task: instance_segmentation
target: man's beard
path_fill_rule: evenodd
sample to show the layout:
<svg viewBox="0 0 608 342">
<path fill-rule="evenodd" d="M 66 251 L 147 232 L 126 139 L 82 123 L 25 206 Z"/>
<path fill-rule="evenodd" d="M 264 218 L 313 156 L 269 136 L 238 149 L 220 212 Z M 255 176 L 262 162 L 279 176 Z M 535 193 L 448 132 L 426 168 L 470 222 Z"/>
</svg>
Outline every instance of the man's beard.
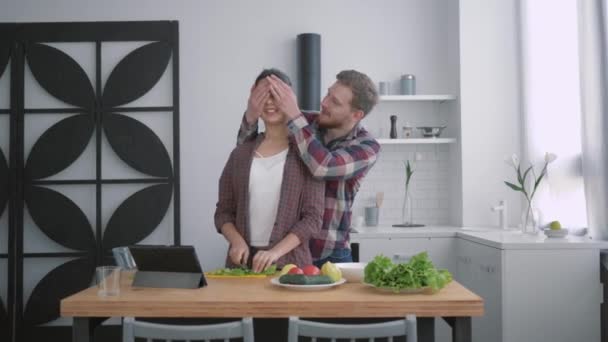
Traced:
<svg viewBox="0 0 608 342">
<path fill-rule="evenodd" d="M 318 121 L 317 121 L 320 128 L 327 129 L 333 129 L 341 127 L 343 123 L 332 119 L 322 114 L 319 114 L 320 116 Z"/>
</svg>

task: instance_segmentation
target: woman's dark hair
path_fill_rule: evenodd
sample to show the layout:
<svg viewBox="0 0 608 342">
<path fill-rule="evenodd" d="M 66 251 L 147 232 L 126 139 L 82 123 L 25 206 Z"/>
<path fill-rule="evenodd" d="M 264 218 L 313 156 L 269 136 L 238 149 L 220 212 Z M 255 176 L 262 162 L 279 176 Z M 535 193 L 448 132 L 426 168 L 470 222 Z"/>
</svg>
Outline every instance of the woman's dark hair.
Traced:
<svg viewBox="0 0 608 342">
<path fill-rule="evenodd" d="M 271 69 L 264 69 L 256 79 L 255 81 L 255 85 L 257 85 L 259 81 L 270 75 L 274 75 L 280 79 L 285 83 L 291 87 L 293 85 L 292 84 L 289 78 L 285 73 L 280 70 L 273 68 L 269 68 Z"/>
</svg>

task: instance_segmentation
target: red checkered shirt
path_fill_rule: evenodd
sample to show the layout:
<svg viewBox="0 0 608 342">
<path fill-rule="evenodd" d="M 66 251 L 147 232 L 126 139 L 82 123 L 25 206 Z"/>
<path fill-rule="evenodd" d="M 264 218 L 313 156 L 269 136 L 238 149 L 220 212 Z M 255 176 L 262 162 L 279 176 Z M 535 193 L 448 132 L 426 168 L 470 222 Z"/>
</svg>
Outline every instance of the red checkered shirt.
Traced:
<svg viewBox="0 0 608 342">
<path fill-rule="evenodd" d="M 364 177 L 375 163 L 380 149 L 379 143 L 362 127 L 358 125 L 353 130 L 343 137 L 330 141 L 326 145 L 323 141 L 324 130 L 318 127 L 316 120 L 317 113 L 306 113 L 288 122 L 291 139 L 295 142 L 301 158 L 316 179 L 326 180 L 323 222 L 321 231 L 310 240 L 310 247 L 313 259 L 317 260 L 329 257 L 335 249 L 350 248 L 350 232 L 353 201 Z M 238 142 L 242 143 L 256 137 L 258 129 L 257 122 L 249 125 L 244 116 L 238 136 Z"/>
</svg>

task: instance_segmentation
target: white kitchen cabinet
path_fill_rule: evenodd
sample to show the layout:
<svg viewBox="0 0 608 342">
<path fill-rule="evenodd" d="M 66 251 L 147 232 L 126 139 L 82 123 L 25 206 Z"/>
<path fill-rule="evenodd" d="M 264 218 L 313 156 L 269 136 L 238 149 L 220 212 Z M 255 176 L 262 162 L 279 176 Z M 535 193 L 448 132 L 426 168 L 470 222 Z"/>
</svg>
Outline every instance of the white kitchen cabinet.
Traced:
<svg viewBox="0 0 608 342">
<path fill-rule="evenodd" d="M 503 305 L 503 341 L 553 341 L 557 342 L 576 341 L 595 342 L 600 341 L 600 305 L 603 300 L 602 287 L 600 282 L 599 249 L 558 249 L 554 250 L 506 250 L 504 263 L 505 267 L 503 286 L 504 290 Z"/>
<path fill-rule="evenodd" d="M 473 342 L 493 341 L 498 342 L 543 341 L 562 342 L 573 341 L 598 342 L 600 330 L 600 304 L 602 300 L 601 287 L 599 276 L 599 249 L 566 249 L 562 248 L 548 249 L 503 249 L 460 238 L 456 240 L 457 263 L 456 279 L 484 299 L 485 313 L 483 317 L 474 317 L 472 321 Z"/>
<path fill-rule="evenodd" d="M 502 336 L 501 325 L 502 274 L 502 250 L 477 243 L 461 239 L 457 239 L 456 243 L 457 261 L 457 270 L 454 276 L 457 281 L 484 299 L 484 316 L 480 317 L 473 317 L 472 322 L 472 329 L 473 341 L 501 341 L 500 336 Z"/>
<path fill-rule="evenodd" d="M 542 235 L 530 235 L 519 232 L 485 228 L 427 227 L 416 229 L 408 229 L 387 227 L 359 228 L 357 233 L 351 235 L 352 242 L 359 243 L 360 261 L 368 261 L 380 253 L 392 258 L 396 254 L 410 255 L 426 250 L 437 267 L 449 269 L 456 280 L 484 299 L 484 316 L 472 318 L 472 333 L 474 342 L 568 342 L 573 341 L 600 342 L 600 306 L 603 300 L 602 287 L 600 280 L 600 251 L 608 249 L 608 241 L 593 240 L 586 237 L 570 237 L 563 239 L 549 239 Z M 451 341 L 450 328 L 441 320 L 436 320 L 436 341 Z"/>
</svg>

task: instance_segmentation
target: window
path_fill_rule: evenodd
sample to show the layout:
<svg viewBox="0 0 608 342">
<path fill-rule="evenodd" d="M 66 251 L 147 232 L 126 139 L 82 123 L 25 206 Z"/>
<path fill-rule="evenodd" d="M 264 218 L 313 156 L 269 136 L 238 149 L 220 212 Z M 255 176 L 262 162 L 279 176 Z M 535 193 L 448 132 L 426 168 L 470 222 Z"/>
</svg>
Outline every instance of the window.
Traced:
<svg viewBox="0 0 608 342">
<path fill-rule="evenodd" d="M 558 160 L 549 166 L 549 175 L 535 196 L 535 205 L 542 213 L 541 224 L 558 219 L 565 227 L 587 227 L 586 208 L 581 163 L 581 121 L 578 41 L 577 2 L 569 0 L 526 0 L 521 3 L 522 84 L 523 105 L 524 153 L 522 160 L 529 160 L 541 166 L 545 152 L 552 152 L 558 155 Z"/>
</svg>

